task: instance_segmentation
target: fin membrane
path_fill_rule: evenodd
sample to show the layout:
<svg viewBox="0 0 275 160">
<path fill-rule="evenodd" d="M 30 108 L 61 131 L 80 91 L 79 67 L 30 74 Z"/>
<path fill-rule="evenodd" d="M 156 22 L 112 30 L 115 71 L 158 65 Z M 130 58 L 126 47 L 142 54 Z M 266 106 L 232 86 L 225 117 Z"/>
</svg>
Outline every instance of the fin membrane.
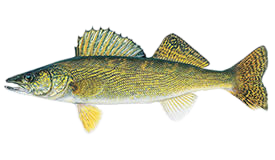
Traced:
<svg viewBox="0 0 275 160">
<path fill-rule="evenodd" d="M 267 92 L 262 82 L 262 78 L 267 66 L 268 59 L 267 58 L 267 52 L 266 47 L 262 46 L 256 49 L 241 61 L 230 69 L 228 70 L 232 70 L 235 75 L 235 83 L 233 87 L 229 92 L 231 93 L 242 101 L 246 104 L 252 109 L 262 108 L 266 110 L 268 109 L 267 98 Z"/>
<path fill-rule="evenodd" d="M 79 113 L 80 120 L 81 120 L 85 129 L 89 132 L 94 129 L 97 125 L 101 117 L 101 113 L 99 109 L 96 107 L 86 104 L 77 104 L 78 109 Z"/>
<path fill-rule="evenodd" d="M 99 28 L 101 29 L 97 30 L 92 29 L 88 31 L 85 31 L 83 37 L 79 37 L 78 42 L 78 46 L 74 49 L 76 49 L 76 56 L 113 56 L 134 57 L 145 57 L 145 55 L 143 51 L 140 47 L 127 37 L 123 37 L 108 29 L 106 30 Z"/>
<path fill-rule="evenodd" d="M 176 35 L 174 34 L 170 34 L 164 39 L 159 47 L 155 53 L 154 52 L 153 58 L 166 60 L 188 64 L 202 68 L 203 68 L 209 65 L 209 62 L 194 49 L 187 43 L 182 39 Z"/>
<path fill-rule="evenodd" d="M 170 119 L 175 120 L 179 120 L 183 118 L 191 109 L 197 97 L 195 94 L 191 93 L 187 93 L 187 94 L 164 101 L 161 102 L 161 103 L 163 107 Z"/>
</svg>

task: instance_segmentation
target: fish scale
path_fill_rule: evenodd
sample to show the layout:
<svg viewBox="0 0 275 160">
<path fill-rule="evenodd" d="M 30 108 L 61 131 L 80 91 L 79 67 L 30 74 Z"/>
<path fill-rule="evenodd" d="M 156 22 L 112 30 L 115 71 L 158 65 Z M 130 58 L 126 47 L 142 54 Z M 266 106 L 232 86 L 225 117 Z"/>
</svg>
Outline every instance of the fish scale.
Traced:
<svg viewBox="0 0 275 160">
<path fill-rule="evenodd" d="M 70 59 L 56 64 L 60 67 L 72 73 L 72 77 L 76 81 L 84 79 L 88 79 L 91 77 L 96 77 L 104 83 L 103 90 L 102 92 L 97 94 L 94 98 L 82 100 L 75 94 L 76 99 L 75 103 L 105 104 L 120 103 L 137 103 L 144 102 L 146 103 L 158 101 L 161 99 L 170 98 L 181 95 L 185 93 L 203 89 L 220 88 L 232 88 L 232 76 L 230 72 L 215 71 L 202 69 L 194 66 L 150 58 L 119 57 L 107 57 L 115 63 L 111 66 L 106 59 L 106 57 L 94 56 L 92 57 L 84 57 L 73 60 Z M 139 99 L 134 99 L 127 100 L 128 96 L 132 96 L 139 97 Z M 150 64 L 144 70 L 140 66 L 145 64 Z M 122 99 L 113 103 L 112 99 Z M 76 68 L 74 64 L 78 65 L 77 69 L 69 70 L 72 68 Z M 169 69 L 161 66 L 170 66 Z M 150 101 L 146 100 L 151 96 Z M 79 63 L 79 61 L 83 61 L 83 63 Z M 81 69 L 81 73 L 77 71 Z M 156 100 L 152 99 L 153 96 Z"/>
<path fill-rule="evenodd" d="M 19 85 L 19 87 L 14 87 L 6 86 L 6 88 L 12 91 L 49 99 L 67 102 L 76 104 L 78 108 L 80 118 L 85 129 L 89 131 L 93 130 L 97 125 L 101 117 L 101 111 L 93 105 L 108 104 L 147 103 L 160 102 L 168 116 L 173 120 L 178 120 L 182 118 L 189 112 L 197 98 L 194 92 L 202 90 L 219 89 L 225 89 L 245 103 L 249 107 L 252 109 L 262 108 L 267 110 L 267 92 L 262 82 L 262 78 L 267 66 L 267 49 L 263 46 L 259 47 L 238 63 L 232 67 L 223 71 L 210 70 L 203 68 L 209 65 L 208 61 L 186 42 L 175 34 L 171 34 L 165 37 L 153 56 L 149 58 L 146 57 L 142 49 L 130 39 L 117 34 L 109 29 L 105 30 L 101 29 L 97 30 L 92 29 L 85 32 L 83 36 L 78 38 L 78 44 L 75 50 L 75 57 L 53 63 L 45 66 L 7 79 L 7 83 L 14 83 Z"/>
</svg>

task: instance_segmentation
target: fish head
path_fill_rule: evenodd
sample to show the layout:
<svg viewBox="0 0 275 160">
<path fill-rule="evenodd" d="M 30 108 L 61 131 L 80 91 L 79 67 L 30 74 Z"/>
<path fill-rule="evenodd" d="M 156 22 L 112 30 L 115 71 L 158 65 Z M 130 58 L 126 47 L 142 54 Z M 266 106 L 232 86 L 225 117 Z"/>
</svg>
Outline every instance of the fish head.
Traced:
<svg viewBox="0 0 275 160">
<path fill-rule="evenodd" d="M 50 92 L 52 84 L 52 79 L 49 70 L 45 69 L 39 69 L 35 70 L 24 73 L 11 77 L 6 80 L 7 83 L 12 83 L 18 86 L 15 87 L 7 86 L 4 87 L 8 89 L 8 90 L 23 94 L 25 94 L 37 96 L 42 96 L 46 95 Z"/>
</svg>

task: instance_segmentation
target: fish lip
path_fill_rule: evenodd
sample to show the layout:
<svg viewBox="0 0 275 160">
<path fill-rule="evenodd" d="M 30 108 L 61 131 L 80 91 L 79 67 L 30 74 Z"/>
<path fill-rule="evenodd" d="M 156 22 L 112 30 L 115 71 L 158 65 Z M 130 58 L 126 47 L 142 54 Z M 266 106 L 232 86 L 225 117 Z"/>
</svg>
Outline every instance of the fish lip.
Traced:
<svg viewBox="0 0 275 160">
<path fill-rule="evenodd" d="M 4 86 L 6 89 L 17 92 L 24 92 L 25 93 L 29 91 L 21 87 L 14 87 L 8 86 Z"/>
</svg>

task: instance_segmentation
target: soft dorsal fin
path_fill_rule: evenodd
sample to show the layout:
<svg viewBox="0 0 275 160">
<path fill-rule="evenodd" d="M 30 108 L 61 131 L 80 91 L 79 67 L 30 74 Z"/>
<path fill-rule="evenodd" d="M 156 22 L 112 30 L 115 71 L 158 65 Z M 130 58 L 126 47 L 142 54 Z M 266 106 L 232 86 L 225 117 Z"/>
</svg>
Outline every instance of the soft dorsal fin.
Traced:
<svg viewBox="0 0 275 160">
<path fill-rule="evenodd" d="M 194 49 L 187 43 L 182 39 L 181 38 L 174 34 L 170 34 L 164 39 L 159 47 L 153 56 L 153 58 L 166 60 L 188 64 L 202 68 L 203 68 L 209 65 L 209 62 Z"/>
<path fill-rule="evenodd" d="M 114 56 L 135 57 L 145 57 L 145 55 L 143 51 L 140 47 L 127 37 L 123 37 L 108 29 L 106 30 L 99 28 L 101 29 L 97 30 L 92 29 L 84 32 L 83 37 L 79 37 L 78 40 L 78 46 L 74 49 L 76 49 L 76 56 Z"/>
</svg>

